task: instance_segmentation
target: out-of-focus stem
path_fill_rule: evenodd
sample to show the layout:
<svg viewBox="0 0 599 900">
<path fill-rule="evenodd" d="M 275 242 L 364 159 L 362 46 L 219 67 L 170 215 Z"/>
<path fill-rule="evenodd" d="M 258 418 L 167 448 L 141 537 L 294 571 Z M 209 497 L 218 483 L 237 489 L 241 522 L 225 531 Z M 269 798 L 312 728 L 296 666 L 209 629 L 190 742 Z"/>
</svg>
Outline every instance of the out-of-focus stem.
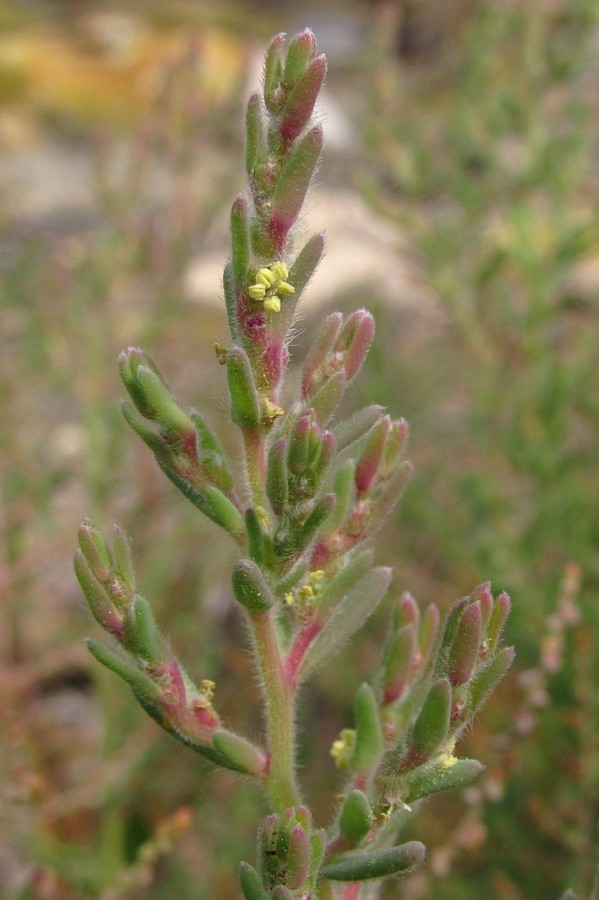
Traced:
<svg viewBox="0 0 599 900">
<path fill-rule="evenodd" d="M 272 804 L 276 812 L 283 812 L 286 808 L 300 804 L 300 799 L 295 777 L 294 745 L 295 741 L 295 724 L 294 691 L 285 681 L 282 661 L 272 612 L 266 613 L 249 613 L 252 628 L 265 703 L 267 723 L 267 735 L 270 758 L 266 787 Z"/>
</svg>

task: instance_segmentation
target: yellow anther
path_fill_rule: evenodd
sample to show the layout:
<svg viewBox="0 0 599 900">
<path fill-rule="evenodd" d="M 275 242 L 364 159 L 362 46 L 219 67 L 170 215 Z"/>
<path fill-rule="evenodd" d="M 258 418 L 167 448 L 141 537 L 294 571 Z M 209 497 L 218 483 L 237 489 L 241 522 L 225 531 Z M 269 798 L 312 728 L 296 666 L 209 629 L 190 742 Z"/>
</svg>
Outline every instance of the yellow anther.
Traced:
<svg viewBox="0 0 599 900">
<path fill-rule="evenodd" d="M 206 679 L 201 681 L 200 686 L 201 695 L 193 700 L 193 706 L 197 709 L 207 709 L 211 707 L 212 703 L 212 699 L 214 695 L 215 683 L 210 680 Z"/>
<path fill-rule="evenodd" d="M 340 734 L 340 738 L 333 742 L 330 752 L 335 760 L 337 766 L 341 768 L 347 767 L 354 753 L 356 733 L 354 729 L 343 729 Z"/>
<path fill-rule="evenodd" d="M 274 313 L 279 313 L 281 309 L 281 300 L 276 296 L 272 296 L 264 299 L 264 309 L 269 312 Z"/>
<path fill-rule="evenodd" d="M 271 421 L 280 416 L 285 415 L 285 409 L 279 406 L 274 405 L 270 400 L 266 399 L 264 400 L 265 413 L 266 415 Z"/>
<path fill-rule="evenodd" d="M 314 598 L 314 590 L 311 585 L 307 584 L 301 588 L 302 599 L 307 600 Z"/>
<path fill-rule="evenodd" d="M 255 278 L 256 285 L 263 285 L 268 288 L 273 285 L 277 277 L 270 268 L 261 268 L 258 272 Z"/>
<path fill-rule="evenodd" d="M 458 760 L 452 753 L 447 752 L 442 754 L 438 757 L 437 761 L 441 768 L 446 769 L 452 768 L 456 764 Z"/>
<path fill-rule="evenodd" d="M 227 358 L 227 349 L 216 341 L 214 344 L 214 351 L 218 361 L 219 365 L 225 365 Z"/>
<path fill-rule="evenodd" d="M 263 506 L 259 505 L 255 507 L 255 512 L 258 519 L 262 527 L 267 528 L 270 526 L 270 517 L 268 512 Z"/>
<path fill-rule="evenodd" d="M 311 581 L 316 582 L 323 580 L 325 574 L 324 570 L 316 570 L 309 573 L 309 577 Z"/>
<path fill-rule="evenodd" d="M 276 287 L 276 293 L 284 296 L 289 295 L 295 293 L 295 289 L 292 285 L 285 281 L 279 281 Z"/>
<path fill-rule="evenodd" d="M 266 292 L 266 287 L 262 284 L 255 284 L 249 287 L 248 292 L 251 299 L 259 301 L 264 299 Z"/>
<path fill-rule="evenodd" d="M 292 592 L 288 592 L 284 594 L 284 601 L 285 605 L 290 606 L 294 605 L 294 597 Z"/>
<path fill-rule="evenodd" d="M 207 699 L 211 700 L 214 695 L 215 686 L 215 682 L 211 680 L 205 679 L 200 682 L 200 689 Z"/>
<path fill-rule="evenodd" d="M 288 268 L 284 261 L 278 261 L 273 263 L 270 269 L 274 279 L 282 281 L 286 281 L 289 275 Z"/>
</svg>

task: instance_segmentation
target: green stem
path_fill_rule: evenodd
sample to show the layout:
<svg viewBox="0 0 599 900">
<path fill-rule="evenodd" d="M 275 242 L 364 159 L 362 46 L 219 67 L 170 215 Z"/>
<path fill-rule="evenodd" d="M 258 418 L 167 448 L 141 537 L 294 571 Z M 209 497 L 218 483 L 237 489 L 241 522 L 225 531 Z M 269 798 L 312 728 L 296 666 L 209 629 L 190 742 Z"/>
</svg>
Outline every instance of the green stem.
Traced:
<svg viewBox="0 0 599 900">
<path fill-rule="evenodd" d="M 285 683 L 282 661 L 272 611 L 267 613 L 249 614 L 255 643 L 255 647 L 265 701 L 268 746 L 270 754 L 270 760 L 267 781 L 267 792 L 274 808 L 278 813 L 301 802 L 295 776 L 294 746 L 295 742 L 295 709 L 293 689 Z"/>
<path fill-rule="evenodd" d="M 266 468 L 265 445 L 262 433 L 256 428 L 242 428 L 246 468 L 251 498 L 251 504 L 255 509 L 258 505 L 267 508 L 267 500 L 265 487 L 266 483 Z"/>
</svg>

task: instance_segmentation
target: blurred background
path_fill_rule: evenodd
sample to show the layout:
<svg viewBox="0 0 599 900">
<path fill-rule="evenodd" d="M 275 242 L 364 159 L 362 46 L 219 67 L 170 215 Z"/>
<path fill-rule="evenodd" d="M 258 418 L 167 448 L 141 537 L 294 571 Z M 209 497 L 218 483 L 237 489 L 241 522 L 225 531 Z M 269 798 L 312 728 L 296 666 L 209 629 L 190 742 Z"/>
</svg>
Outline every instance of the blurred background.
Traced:
<svg viewBox="0 0 599 900">
<path fill-rule="evenodd" d="M 394 589 L 443 606 L 487 579 L 514 598 L 508 638 L 517 648 L 516 665 L 464 742 L 463 754 L 480 758 L 489 767 L 474 787 L 426 801 L 407 836 L 430 846 L 426 868 L 385 894 L 410 900 L 556 900 L 568 886 L 589 898 L 596 861 L 599 778 L 597 687 L 599 683 L 599 382 L 599 8 L 595 0 L 375 0 L 250 2 L 162 0 L 0 0 L 0 463 L 1 467 L 0 646 L 0 897 L 18 900 L 237 900 L 237 860 L 253 860 L 256 821 L 263 811 L 259 793 L 230 773 L 215 771 L 146 720 L 123 684 L 88 658 L 82 637 L 99 632 L 87 614 L 70 566 L 79 522 L 87 514 L 104 530 L 116 520 L 132 535 L 141 587 L 192 675 L 216 680 L 219 707 L 239 731 L 258 737 L 254 675 L 228 587 L 232 550 L 156 470 L 154 460 L 120 418 L 116 355 L 125 345 L 141 345 L 154 356 L 182 401 L 200 408 L 236 456 L 227 422 L 226 390 L 212 347 L 227 334 L 220 285 L 231 199 L 242 188 L 242 107 L 258 77 L 264 44 L 273 33 L 312 27 L 331 64 L 322 109 L 327 149 L 306 217 L 306 227 L 328 229 L 328 254 L 309 291 L 294 348 L 300 359 L 324 313 L 366 305 L 377 315 L 377 342 L 349 405 L 379 402 L 411 422 L 415 478 L 379 542 L 378 559 L 395 567 Z M 350 725 L 353 694 L 378 663 L 387 607 L 304 693 L 300 755 L 305 788 L 320 824 L 331 814 L 339 784 L 328 750 L 341 728 Z"/>
</svg>

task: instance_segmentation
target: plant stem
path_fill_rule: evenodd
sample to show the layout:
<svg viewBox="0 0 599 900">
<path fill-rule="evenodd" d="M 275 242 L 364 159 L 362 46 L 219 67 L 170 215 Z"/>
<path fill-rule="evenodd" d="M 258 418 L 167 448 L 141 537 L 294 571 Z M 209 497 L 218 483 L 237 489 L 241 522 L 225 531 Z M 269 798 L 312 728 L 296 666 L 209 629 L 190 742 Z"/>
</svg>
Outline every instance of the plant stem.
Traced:
<svg viewBox="0 0 599 900">
<path fill-rule="evenodd" d="M 264 440 L 262 435 L 256 428 L 242 428 L 244 447 L 245 463 L 251 498 L 251 503 L 254 508 L 258 506 L 268 507 L 265 490 L 266 478 L 266 466 Z"/>
<path fill-rule="evenodd" d="M 270 756 L 269 770 L 267 778 L 267 791 L 275 811 L 282 812 L 287 808 L 299 804 L 300 800 L 295 777 L 294 744 L 295 713 L 293 688 L 285 680 L 279 645 L 272 612 L 259 614 L 249 614 L 255 643 L 256 656 L 260 672 L 265 705 L 268 745 Z"/>
</svg>

